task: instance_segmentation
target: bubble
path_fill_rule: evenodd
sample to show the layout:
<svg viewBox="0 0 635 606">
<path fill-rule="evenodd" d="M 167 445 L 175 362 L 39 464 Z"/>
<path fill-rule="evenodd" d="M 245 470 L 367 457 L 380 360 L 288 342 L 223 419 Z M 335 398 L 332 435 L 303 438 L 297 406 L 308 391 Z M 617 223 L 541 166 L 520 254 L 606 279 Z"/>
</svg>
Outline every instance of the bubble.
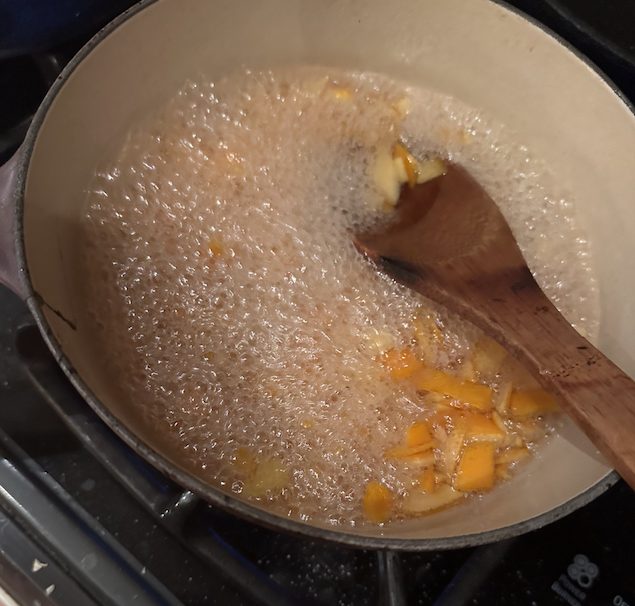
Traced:
<svg viewBox="0 0 635 606">
<path fill-rule="evenodd" d="M 291 508 L 302 520 L 347 525 L 363 523 L 361 505 L 365 484 L 379 477 L 399 495 L 412 485 L 413 472 L 383 459 L 383 453 L 399 444 L 407 428 L 429 412 L 411 385 L 385 381 L 372 342 L 380 331 L 391 347 L 404 348 L 412 342 L 414 316 L 439 312 L 445 343 L 431 354 L 439 367 L 448 367 L 466 354 L 480 333 L 384 276 L 356 252 L 349 232 L 378 219 L 366 202 L 374 191 L 370 173 L 374 151 L 401 136 L 417 157 L 440 155 L 464 164 L 497 200 L 530 260 L 540 283 L 568 318 L 592 334 L 597 324 L 597 297 L 587 242 L 576 226 L 570 197 L 559 190 L 546 168 L 505 129 L 480 112 L 431 91 L 409 88 L 376 75 L 305 69 L 242 73 L 214 83 L 190 81 L 160 113 L 133 129 L 116 155 L 97 170 L 88 197 L 82 239 L 87 307 L 103 359 L 146 426 L 162 434 L 183 465 L 195 470 L 211 483 L 244 497 L 244 484 L 232 460 L 238 449 L 247 448 L 259 461 L 277 457 L 290 473 L 288 486 L 267 506 L 285 516 Z M 402 125 L 394 105 L 408 95 L 411 109 Z M 351 99 L 334 97 L 333 88 L 351 91 Z"/>
</svg>

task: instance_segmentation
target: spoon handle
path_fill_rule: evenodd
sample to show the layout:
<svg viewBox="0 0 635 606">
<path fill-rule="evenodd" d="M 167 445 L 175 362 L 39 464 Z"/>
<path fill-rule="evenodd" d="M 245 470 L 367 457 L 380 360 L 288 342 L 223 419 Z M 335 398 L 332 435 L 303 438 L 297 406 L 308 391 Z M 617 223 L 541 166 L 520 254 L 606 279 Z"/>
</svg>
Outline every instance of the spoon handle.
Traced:
<svg viewBox="0 0 635 606">
<path fill-rule="evenodd" d="M 434 275 L 434 270 L 422 272 L 401 266 L 383 258 L 378 261 L 383 269 L 398 281 L 432 299 L 451 308 L 493 337 L 529 370 L 546 390 L 557 399 L 563 409 L 582 430 L 630 486 L 635 490 L 635 382 L 573 328 L 540 289 L 527 268 L 517 269 L 495 278 L 478 282 L 458 279 L 448 283 L 446 275 Z"/>
</svg>

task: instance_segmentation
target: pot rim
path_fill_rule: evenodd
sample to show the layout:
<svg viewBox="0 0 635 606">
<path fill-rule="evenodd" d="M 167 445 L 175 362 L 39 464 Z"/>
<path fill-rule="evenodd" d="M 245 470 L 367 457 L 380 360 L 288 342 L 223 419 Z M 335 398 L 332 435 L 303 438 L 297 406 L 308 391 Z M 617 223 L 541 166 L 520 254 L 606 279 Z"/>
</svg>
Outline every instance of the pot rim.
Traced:
<svg viewBox="0 0 635 606">
<path fill-rule="evenodd" d="M 67 80 L 82 61 L 108 36 L 125 22 L 159 0 L 141 0 L 106 25 L 85 44 L 64 68 L 53 84 L 36 112 L 21 148 L 15 193 L 14 237 L 21 285 L 27 305 L 50 351 L 72 384 L 93 410 L 125 443 L 168 477 L 187 490 L 191 491 L 212 505 L 220 507 L 249 521 L 271 529 L 306 538 L 335 542 L 350 547 L 366 549 L 387 549 L 403 551 L 414 551 L 456 549 L 476 546 L 512 538 L 552 523 L 594 500 L 620 479 L 616 471 L 611 471 L 594 485 L 553 509 L 532 518 L 493 530 L 449 537 L 409 539 L 355 534 L 344 529 L 330 529 L 282 517 L 227 494 L 195 477 L 161 455 L 134 434 L 100 401 L 79 375 L 56 339 L 42 311 L 41 300 L 33 288 L 26 260 L 23 211 L 28 169 L 39 131 L 52 104 Z M 635 108 L 611 80 L 583 54 L 544 25 L 502 0 L 487 0 L 519 16 L 541 30 L 574 55 L 601 78 L 621 100 L 634 115 Z"/>
</svg>

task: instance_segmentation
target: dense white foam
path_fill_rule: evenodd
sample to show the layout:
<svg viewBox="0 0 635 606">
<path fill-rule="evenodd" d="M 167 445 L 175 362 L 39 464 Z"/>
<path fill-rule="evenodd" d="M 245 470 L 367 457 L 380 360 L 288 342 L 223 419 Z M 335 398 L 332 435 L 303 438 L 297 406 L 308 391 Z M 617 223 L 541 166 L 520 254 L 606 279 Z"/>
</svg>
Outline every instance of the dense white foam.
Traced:
<svg viewBox="0 0 635 606">
<path fill-rule="evenodd" d="M 595 329 L 596 294 L 585 241 L 575 226 L 570 203 L 553 183 L 548 171 L 500 125 L 461 103 L 426 90 L 407 88 L 379 77 L 300 68 L 290 72 L 242 73 L 217 83 L 191 82 L 162 112 L 134 130 L 116 157 L 97 173 L 89 193 L 84 231 L 87 301 L 105 361 L 147 427 L 162 433 L 185 466 L 198 470 L 210 482 L 238 495 L 244 487 L 233 461 L 237 449 L 248 448 L 261 460 L 277 458 L 290 475 L 286 488 L 267 505 L 275 511 L 308 520 L 353 524 L 362 522 L 361 500 L 367 482 L 379 479 L 400 495 L 412 485 L 415 472 L 383 459 L 383 452 L 400 444 L 407 426 L 429 414 L 426 402 L 407 384 L 395 386 L 376 359 L 378 340 L 400 348 L 412 344 L 412 318 L 433 309 L 427 301 L 384 278 L 353 249 L 349 230 L 377 217 L 365 202 L 374 192 L 370 169 L 373 151 L 402 137 L 417 155 L 440 154 L 466 165 L 502 206 L 544 288 L 569 319 L 592 333 Z M 433 354 L 440 367 L 454 364 L 467 353 L 478 333 L 472 328 L 444 315 L 445 345 Z M 405 94 L 410 100 L 410 112 L 402 124 L 397 106 Z M 337 87 L 355 91 L 352 99 L 333 93 Z"/>
</svg>

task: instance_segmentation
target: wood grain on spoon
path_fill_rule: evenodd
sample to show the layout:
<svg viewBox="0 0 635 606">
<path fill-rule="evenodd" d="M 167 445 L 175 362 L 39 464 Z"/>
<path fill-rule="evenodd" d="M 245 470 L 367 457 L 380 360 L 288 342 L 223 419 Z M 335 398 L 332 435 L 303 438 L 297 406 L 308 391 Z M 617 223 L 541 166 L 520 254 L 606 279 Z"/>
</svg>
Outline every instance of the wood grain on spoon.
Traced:
<svg viewBox="0 0 635 606">
<path fill-rule="evenodd" d="M 493 200 L 464 169 L 450 164 L 445 175 L 411 188 L 405 186 L 397 206 L 397 221 L 382 232 L 357 234 L 355 245 L 384 271 L 403 284 L 438 302 L 469 320 L 493 337 L 534 374 L 543 387 L 556 397 L 563 408 L 628 483 L 635 490 L 635 383 L 570 325 L 536 284 L 511 231 Z"/>
</svg>

